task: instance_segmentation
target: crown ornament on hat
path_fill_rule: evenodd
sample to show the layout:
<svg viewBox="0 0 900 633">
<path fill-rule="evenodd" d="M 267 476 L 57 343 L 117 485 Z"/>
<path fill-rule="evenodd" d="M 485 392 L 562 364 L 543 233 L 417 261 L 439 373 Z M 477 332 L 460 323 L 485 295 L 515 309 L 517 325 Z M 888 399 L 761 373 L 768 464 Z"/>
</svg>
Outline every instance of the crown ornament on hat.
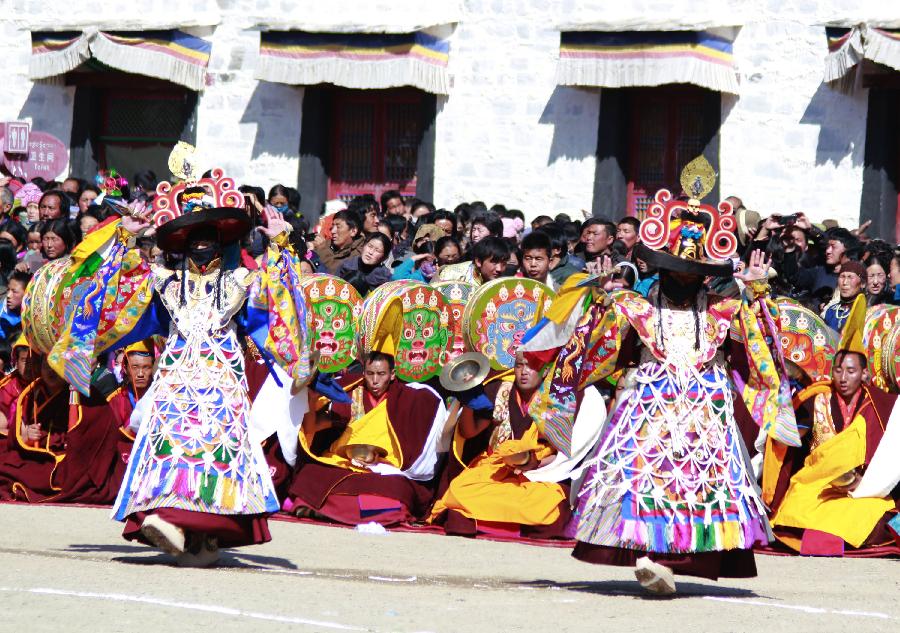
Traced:
<svg viewBox="0 0 900 633">
<path fill-rule="evenodd" d="M 123 194 L 123 189 L 128 186 L 128 181 L 114 169 L 111 168 L 107 170 L 100 170 L 96 175 L 94 181 L 100 192 L 91 204 L 95 206 L 106 206 L 110 209 L 120 214 L 125 214 L 127 211 L 127 203 L 124 199 Z"/>
<path fill-rule="evenodd" d="M 181 181 L 176 184 L 164 181 L 158 184 L 154 201 L 153 225 L 158 227 L 176 218 L 195 212 L 220 208 L 235 208 L 242 209 L 244 205 L 244 197 L 236 188 L 233 179 L 224 177 L 222 168 L 212 168 L 209 177 L 199 178 L 200 172 L 197 166 L 197 152 L 195 147 L 182 141 L 175 146 L 169 156 L 168 165 L 174 177 Z"/>
<path fill-rule="evenodd" d="M 737 224 L 731 203 L 724 201 L 720 202 L 717 209 L 700 201 L 713 190 L 716 180 L 716 174 L 709 162 L 701 155 L 684 167 L 680 179 L 683 190 L 689 197 L 688 201 L 674 200 L 670 191 L 663 189 L 657 192 L 647 211 L 639 230 L 640 241 L 653 251 L 662 251 L 687 261 L 724 260 L 734 256 L 738 245 L 735 231 Z"/>
<path fill-rule="evenodd" d="M 113 168 L 106 170 L 100 170 L 95 177 L 95 184 L 106 197 L 119 198 L 123 197 L 122 189 L 128 186 L 128 181 Z"/>
</svg>

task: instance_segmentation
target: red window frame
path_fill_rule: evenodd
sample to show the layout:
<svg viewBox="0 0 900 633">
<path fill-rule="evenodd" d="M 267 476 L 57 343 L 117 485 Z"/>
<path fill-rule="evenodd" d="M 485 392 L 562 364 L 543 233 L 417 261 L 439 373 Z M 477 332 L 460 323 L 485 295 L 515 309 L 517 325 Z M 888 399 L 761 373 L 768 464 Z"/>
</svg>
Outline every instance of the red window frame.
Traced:
<svg viewBox="0 0 900 633">
<path fill-rule="evenodd" d="M 346 200 L 358 195 L 372 193 L 378 198 L 382 192 L 391 189 L 399 190 L 404 196 L 415 196 L 417 180 L 415 172 L 411 179 L 403 181 L 386 179 L 386 152 L 388 128 L 388 112 L 390 108 L 402 105 L 417 106 L 417 137 L 421 137 L 421 108 L 423 104 L 423 93 L 414 89 L 400 88 L 384 90 L 369 90 L 335 89 L 332 94 L 332 104 L 333 120 L 330 138 L 328 193 L 328 199 L 340 198 Z M 372 170 L 371 178 L 360 180 L 345 179 L 341 171 L 341 161 L 343 153 L 346 149 L 341 141 L 344 130 L 345 118 L 344 114 L 348 105 L 370 105 L 373 109 L 372 141 L 370 146 Z"/>
<path fill-rule="evenodd" d="M 630 127 L 629 132 L 629 148 L 627 182 L 627 215 L 643 219 L 644 201 L 653 197 L 660 188 L 666 188 L 676 195 L 680 192 L 679 178 L 681 169 L 702 151 L 703 147 L 687 151 L 691 156 L 679 156 L 679 142 L 683 137 L 681 112 L 688 108 L 696 110 L 698 120 L 702 121 L 704 96 L 703 89 L 694 86 L 674 85 L 631 90 L 629 96 Z M 661 106 L 665 109 L 665 138 L 663 144 L 663 181 L 659 183 L 638 182 L 642 156 L 639 152 L 648 109 Z"/>
</svg>

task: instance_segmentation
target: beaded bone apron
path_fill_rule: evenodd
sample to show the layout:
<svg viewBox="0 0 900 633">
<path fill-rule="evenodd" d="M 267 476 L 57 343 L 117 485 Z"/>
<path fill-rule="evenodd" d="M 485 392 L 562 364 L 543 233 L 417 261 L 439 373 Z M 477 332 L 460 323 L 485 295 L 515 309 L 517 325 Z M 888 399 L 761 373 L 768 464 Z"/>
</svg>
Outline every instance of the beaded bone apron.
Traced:
<svg viewBox="0 0 900 633">
<path fill-rule="evenodd" d="M 152 404 L 137 437 L 126 475 L 117 517 L 152 508 L 167 507 L 222 514 L 255 514 L 278 511 L 277 499 L 260 452 L 255 450 L 250 441 L 247 419 L 250 411 L 244 367 L 244 358 L 232 319 L 243 304 L 253 274 L 243 269 L 224 272 L 220 278 L 217 270 L 204 274 L 189 272 L 186 287 L 186 302 L 181 304 L 181 278 L 169 281 L 157 275 L 154 280 L 156 288 L 172 318 L 171 331 L 165 348 L 160 357 L 152 389 Z"/>
</svg>

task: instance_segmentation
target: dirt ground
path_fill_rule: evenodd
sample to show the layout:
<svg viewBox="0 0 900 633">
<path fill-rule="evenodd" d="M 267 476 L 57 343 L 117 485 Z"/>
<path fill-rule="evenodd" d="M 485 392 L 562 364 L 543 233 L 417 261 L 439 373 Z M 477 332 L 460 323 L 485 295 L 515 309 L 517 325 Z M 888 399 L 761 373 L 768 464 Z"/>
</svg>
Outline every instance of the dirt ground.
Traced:
<svg viewBox="0 0 900 633">
<path fill-rule="evenodd" d="M 679 578 L 679 594 L 673 598 L 644 597 L 628 569 L 587 565 L 570 558 L 569 550 L 421 534 L 393 533 L 373 535 L 342 528 L 272 521 L 272 543 L 227 552 L 223 566 L 209 571 L 175 568 L 170 557 L 120 539 L 120 526 L 110 521 L 105 509 L 0 504 L 0 631 L 104 632 L 109 631 L 373 631 L 384 632 L 525 631 L 532 632 L 663 631 L 717 632 L 744 631 L 824 632 L 900 631 L 900 560 L 820 559 L 758 556 L 759 578 L 716 582 Z"/>
</svg>

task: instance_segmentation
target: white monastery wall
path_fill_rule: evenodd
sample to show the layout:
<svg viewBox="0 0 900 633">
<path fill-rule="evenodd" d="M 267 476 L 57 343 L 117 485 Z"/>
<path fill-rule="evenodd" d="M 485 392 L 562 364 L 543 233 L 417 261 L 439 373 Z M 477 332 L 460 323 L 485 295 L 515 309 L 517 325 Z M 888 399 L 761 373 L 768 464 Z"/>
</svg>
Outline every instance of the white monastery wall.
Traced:
<svg viewBox="0 0 900 633">
<path fill-rule="evenodd" d="M 450 207 L 462 201 L 480 199 L 489 205 L 496 202 L 522 210 L 529 216 L 563 211 L 578 215 L 592 203 L 600 99 L 598 91 L 557 86 L 555 81 L 559 44 L 557 17 L 568 3 L 561 0 L 471 0 L 465 3 L 463 16 L 454 33 L 450 51 L 451 95 L 439 110 L 436 124 L 435 201 Z"/>
<path fill-rule="evenodd" d="M 827 48 L 823 24 L 840 22 L 847 26 L 867 20 L 885 26 L 900 26 L 900 10 L 884 2 L 789 0 L 594 0 L 464 0 L 453 2 L 350 0 L 279 2 L 272 0 L 202 0 L 191 3 L 156 0 L 3 0 L 0 15 L 0 53 L 5 69 L 0 108 L 0 121 L 24 119 L 68 142 L 71 133 L 73 89 L 57 83 L 32 83 L 28 78 L 29 30 L 183 28 L 212 37 L 211 82 L 198 99 L 197 140 L 201 151 L 239 181 L 292 184 L 297 181 L 303 89 L 254 81 L 260 24 L 296 28 L 310 22 L 339 29 L 412 25 L 437 13 L 458 19 L 450 50 L 451 95 L 438 98 L 435 147 L 435 203 L 449 207 L 465 200 L 480 199 L 522 209 L 528 216 L 565 211 L 574 215 L 591 208 L 601 91 L 556 86 L 559 30 L 590 29 L 605 30 L 701 28 L 739 24 L 735 53 L 742 95 L 723 97 L 720 155 L 722 195 L 734 194 L 762 213 L 803 210 L 815 219 L 834 218 L 852 226 L 858 217 L 865 141 L 867 90 L 848 97 L 821 84 Z"/>
</svg>

